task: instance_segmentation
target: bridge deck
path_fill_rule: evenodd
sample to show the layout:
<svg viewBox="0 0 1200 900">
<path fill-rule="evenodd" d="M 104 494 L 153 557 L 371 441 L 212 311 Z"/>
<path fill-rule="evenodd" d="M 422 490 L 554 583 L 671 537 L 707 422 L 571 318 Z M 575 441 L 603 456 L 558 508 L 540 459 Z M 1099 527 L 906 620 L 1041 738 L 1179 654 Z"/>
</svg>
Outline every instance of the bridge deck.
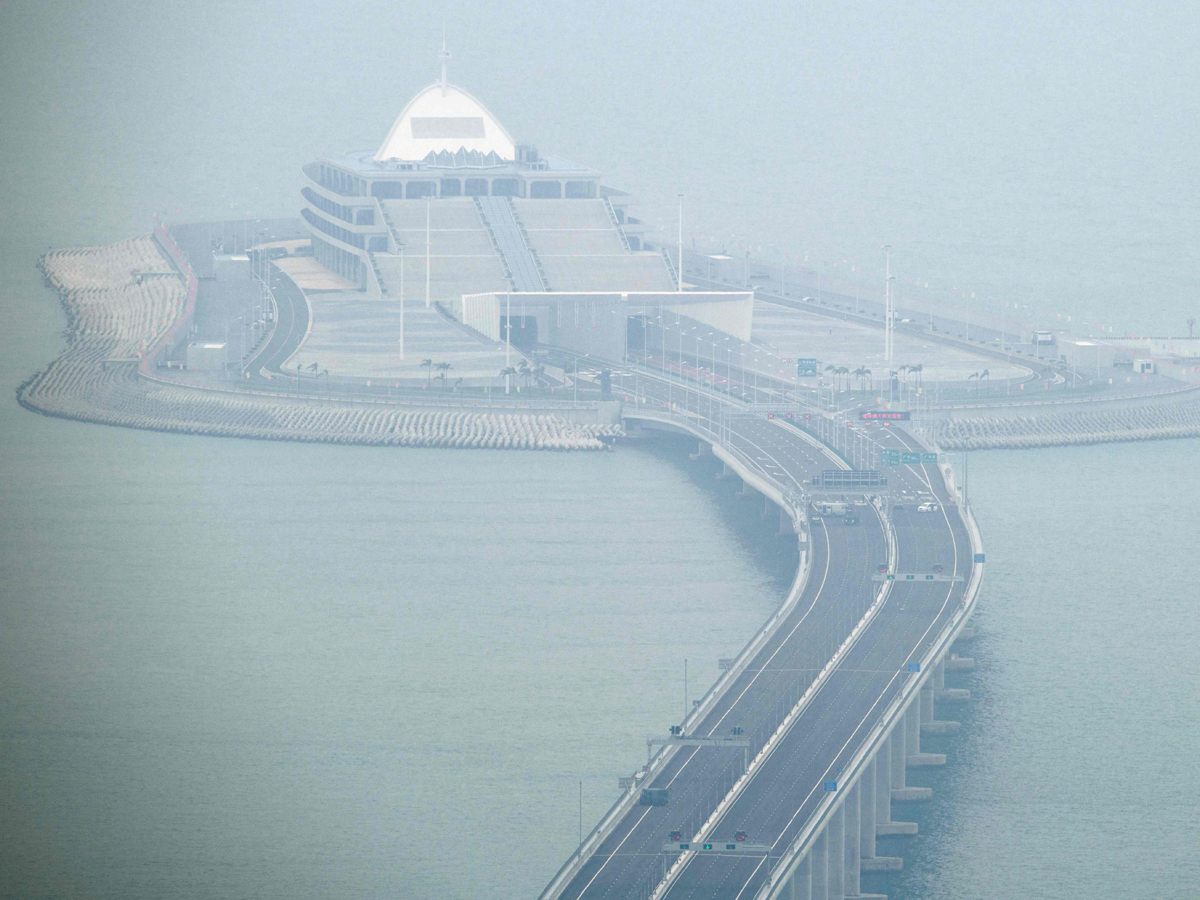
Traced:
<svg viewBox="0 0 1200 900">
<path fill-rule="evenodd" d="M 722 843 L 743 830 L 752 842 L 772 845 L 771 855 L 694 855 L 665 894 L 671 898 L 752 898 L 776 860 L 808 822 L 823 797 L 822 783 L 851 757 L 909 676 L 905 664 L 920 657 L 962 600 L 963 581 L 897 584 L 863 633 L 716 825 L 711 838 Z M 702 735 L 726 734 L 736 724 L 750 737 L 753 756 L 773 733 L 874 595 L 872 577 L 888 556 L 882 519 L 870 514 L 857 527 L 815 518 L 810 535 L 811 573 L 799 603 L 694 731 Z M 689 840 L 712 813 L 742 770 L 741 750 L 682 747 L 649 786 L 670 788 L 667 807 L 633 807 L 557 896 L 565 898 L 649 897 L 663 877 L 663 845 L 676 828 Z M 669 387 L 651 378 L 641 388 L 652 403 L 671 399 L 675 408 L 692 409 L 699 429 L 721 434 L 746 465 L 785 489 L 798 492 L 818 472 L 831 466 L 830 458 L 799 432 L 759 416 L 739 415 L 733 404 L 675 384 Z M 897 571 L 924 572 L 939 564 L 947 574 L 970 575 L 970 542 L 935 466 L 913 465 L 890 470 L 898 488 L 936 496 L 940 507 L 936 514 L 919 513 L 909 505 L 892 513 L 897 543 Z M 916 441 L 898 429 L 878 429 L 880 441 L 889 446 L 918 450 Z"/>
</svg>

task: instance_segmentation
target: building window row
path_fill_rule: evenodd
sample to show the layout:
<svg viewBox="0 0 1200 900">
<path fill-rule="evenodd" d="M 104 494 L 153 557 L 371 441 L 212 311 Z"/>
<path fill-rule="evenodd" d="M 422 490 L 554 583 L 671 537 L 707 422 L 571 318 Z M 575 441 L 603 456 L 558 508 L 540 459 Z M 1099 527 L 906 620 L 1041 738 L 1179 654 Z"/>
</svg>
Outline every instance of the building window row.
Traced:
<svg viewBox="0 0 1200 900">
<path fill-rule="evenodd" d="M 492 196 L 526 197 L 527 183 L 521 178 L 442 178 L 437 181 L 429 180 L 394 181 L 374 181 L 370 187 L 371 195 L 383 199 L 419 199 L 427 197 Z M 539 181 L 528 183 L 528 196 L 532 198 L 594 198 L 596 194 L 596 183 L 591 181 Z"/>
<path fill-rule="evenodd" d="M 366 194 L 365 188 L 366 182 L 339 169 L 325 164 L 321 164 L 319 183 L 324 187 L 329 188 L 345 195 L 356 196 L 362 196 Z"/>
<path fill-rule="evenodd" d="M 354 222 L 354 210 L 350 207 L 339 204 L 305 187 L 302 191 L 303 196 L 309 203 L 327 214 L 348 222 Z"/>
<path fill-rule="evenodd" d="M 365 269 L 357 256 L 342 249 L 331 245 L 314 236 L 312 243 L 315 260 L 330 271 L 362 287 L 365 283 Z"/>
<path fill-rule="evenodd" d="M 307 222 L 323 232 L 344 243 L 362 249 L 365 245 L 363 235 L 355 233 L 340 227 L 314 214 L 309 209 L 302 209 L 301 213 Z"/>
</svg>

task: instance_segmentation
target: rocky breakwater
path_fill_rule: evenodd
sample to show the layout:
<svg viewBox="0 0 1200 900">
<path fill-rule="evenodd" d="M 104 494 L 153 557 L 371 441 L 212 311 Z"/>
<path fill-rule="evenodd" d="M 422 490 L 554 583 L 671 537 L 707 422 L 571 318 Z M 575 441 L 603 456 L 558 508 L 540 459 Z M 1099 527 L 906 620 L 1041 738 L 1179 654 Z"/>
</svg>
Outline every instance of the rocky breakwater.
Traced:
<svg viewBox="0 0 1200 900">
<path fill-rule="evenodd" d="M 47 282 L 58 291 L 68 321 L 65 353 L 18 388 L 18 399 L 27 409 L 69 419 L 177 433 L 316 442 L 424 447 L 571 450 L 600 450 L 621 431 L 618 426 L 571 423 L 558 416 L 462 411 L 413 410 L 394 404 L 350 403 L 229 390 L 212 390 L 141 376 L 137 367 L 145 351 L 182 315 L 186 294 L 182 277 L 159 274 L 173 269 L 152 238 L 147 235 L 104 247 L 54 251 L 39 261 Z"/>
<path fill-rule="evenodd" d="M 943 420 L 937 434 L 938 444 L 945 450 L 1017 449 L 1129 441 L 1154 440 L 1200 436 L 1200 396 L 1194 391 L 1187 391 L 1176 402 L 1138 403 L 1107 409 L 1027 413 L 998 413 L 956 416 Z"/>
</svg>

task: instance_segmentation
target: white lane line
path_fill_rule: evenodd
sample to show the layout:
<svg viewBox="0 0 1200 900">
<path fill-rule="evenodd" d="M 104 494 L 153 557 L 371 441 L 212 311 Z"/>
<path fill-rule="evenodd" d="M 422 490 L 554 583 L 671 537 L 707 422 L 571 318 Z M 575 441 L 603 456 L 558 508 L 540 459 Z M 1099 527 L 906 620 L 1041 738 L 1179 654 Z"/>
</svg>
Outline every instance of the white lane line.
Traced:
<svg viewBox="0 0 1200 900">
<path fill-rule="evenodd" d="M 834 757 L 834 763 L 838 759 L 852 741 L 863 724 L 874 715 L 875 709 L 879 704 L 890 692 L 896 679 L 902 675 L 907 676 L 907 672 L 903 673 L 897 672 L 889 681 L 872 705 L 865 716 L 855 725 L 850 737 Z M 929 633 L 940 620 L 945 611 L 953 593 L 953 582 L 939 610 L 925 630 L 909 656 L 920 649 Z M 816 791 L 819 785 L 815 785 L 801 802 L 795 812 L 781 831 L 778 837 L 772 843 L 772 849 L 782 839 Z M 954 534 L 954 529 L 950 524 L 949 519 L 943 508 L 943 517 L 949 530 L 954 552 L 954 574 L 957 574 L 959 567 L 959 559 L 957 551 L 957 540 Z M 739 897 L 752 880 L 754 873 L 750 874 L 738 895 Z M 932 486 L 926 474 L 924 481 L 932 492 Z M 904 446 L 911 448 L 903 439 L 897 437 Z M 922 466 L 922 474 L 924 474 L 924 466 Z"/>
</svg>

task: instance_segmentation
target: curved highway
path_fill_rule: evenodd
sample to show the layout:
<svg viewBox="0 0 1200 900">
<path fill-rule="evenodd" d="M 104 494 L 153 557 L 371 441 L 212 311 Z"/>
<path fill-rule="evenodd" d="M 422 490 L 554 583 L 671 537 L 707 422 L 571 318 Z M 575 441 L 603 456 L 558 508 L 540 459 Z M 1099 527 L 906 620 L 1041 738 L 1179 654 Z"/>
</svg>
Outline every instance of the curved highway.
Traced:
<svg viewBox="0 0 1200 900">
<path fill-rule="evenodd" d="M 705 839 L 731 842 L 740 832 L 748 842 L 770 846 L 770 854 L 692 854 L 672 878 L 666 898 L 750 898 L 823 800 L 823 783 L 851 758 L 910 675 L 906 664 L 920 659 L 963 600 L 964 581 L 896 583 L 840 664 L 819 687 Z M 691 735 L 728 736 L 739 727 L 749 739 L 752 758 L 763 747 L 874 598 L 878 583 L 871 580 L 888 557 L 883 514 L 868 505 L 858 526 L 814 517 L 809 544 L 811 571 L 798 604 Z M 554 898 L 643 898 L 653 894 L 676 855 L 664 858 L 663 847 L 677 830 L 685 841 L 694 837 L 742 773 L 741 749 L 682 746 L 648 787 L 668 789 L 668 806 L 634 806 Z M 822 470 L 835 467 L 830 453 L 798 430 L 763 415 L 749 415 L 721 396 L 648 376 L 641 388 L 651 409 L 659 403 L 690 412 L 700 429 L 724 434 L 724 443 L 773 481 L 797 492 Z M 891 491 L 935 499 L 936 513 L 919 513 L 911 503 L 891 510 L 897 553 L 894 572 L 928 572 L 938 565 L 947 575 L 970 576 L 970 541 L 936 466 L 913 465 L 889 469 Z M 881 445 L 919 451 L 916 441 L 899 429 L 876 427 L 872 434 Z"/>
</svg>

